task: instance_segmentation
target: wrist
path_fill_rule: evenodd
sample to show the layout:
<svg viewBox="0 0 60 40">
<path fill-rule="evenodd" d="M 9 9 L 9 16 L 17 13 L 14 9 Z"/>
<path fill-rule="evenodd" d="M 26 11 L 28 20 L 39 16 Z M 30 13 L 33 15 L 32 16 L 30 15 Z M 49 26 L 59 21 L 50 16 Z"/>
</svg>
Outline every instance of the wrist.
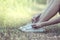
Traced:
<svg viewBox="0 0 60 40">
<path fill-rule="evenodd" d="M 49 22 L 47 21 L 45 22 L 44 23 L 43 21 L 42 26 L 48 26 L 49 24 Z"/>
</svg>

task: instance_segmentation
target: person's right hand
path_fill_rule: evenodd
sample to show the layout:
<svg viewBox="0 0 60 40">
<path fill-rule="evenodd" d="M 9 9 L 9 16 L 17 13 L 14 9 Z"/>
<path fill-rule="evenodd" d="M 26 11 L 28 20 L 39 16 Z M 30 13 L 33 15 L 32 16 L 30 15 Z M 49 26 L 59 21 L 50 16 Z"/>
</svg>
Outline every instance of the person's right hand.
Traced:
<svg viewBox="0 0 60 40">
<path fill-rule="evenodd" d="M 38 22 L 41 14 L 37 14 L 39 15 L 35 15 L 32 19 L 32 23 L 34 23 Z"/>
</svg>

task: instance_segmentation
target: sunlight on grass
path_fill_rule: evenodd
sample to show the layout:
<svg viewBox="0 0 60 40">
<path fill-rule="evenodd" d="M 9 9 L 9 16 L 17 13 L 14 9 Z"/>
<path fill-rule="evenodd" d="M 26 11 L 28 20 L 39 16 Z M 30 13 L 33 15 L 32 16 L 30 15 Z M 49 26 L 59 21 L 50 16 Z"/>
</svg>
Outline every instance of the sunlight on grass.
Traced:
<svg viewBox="0 0 60 40">
<path fill-rule="evenodd" d="M 3 27 L 17 27 L 22 25 L 28 22 L 29 22 L 29 21 L 31 18 L 33 14 L 37 12 L 35 9 L 37 7 L 38 9 L 38 7 L 43 9 L 44 7 L 44 5 L 40 5 L 40 6 L 36 4 L 34 6 L 34 2 L 33 4 L 32 0 L 0 0 L 0 26 Z M 36 7 L 36 5 L 37 5 L 37 6 Z M 34 9 L 34 7 L 35 7 L 35 8 Z M 28 20 L 28 21 L 27 22 L 27 20 Z"/>
</svg>

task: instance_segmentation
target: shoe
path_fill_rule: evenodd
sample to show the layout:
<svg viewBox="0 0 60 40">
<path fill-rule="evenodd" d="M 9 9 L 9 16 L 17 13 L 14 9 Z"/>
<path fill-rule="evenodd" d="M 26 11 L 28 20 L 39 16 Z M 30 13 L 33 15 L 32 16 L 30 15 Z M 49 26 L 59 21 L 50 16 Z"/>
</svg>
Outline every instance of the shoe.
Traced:
<svg viewBox="0 0 60 40">
<path fill-rule="evenodd" d="M 36 29 L 32 28 L 31 24 L 32 26 L 32 23 L 31 23 L 29 24 L 28 24 L 24 26 L 19 28 L 20 31 L 27 32 L 44 32 L 46 30 L 43 28 Z"/>
</svg>

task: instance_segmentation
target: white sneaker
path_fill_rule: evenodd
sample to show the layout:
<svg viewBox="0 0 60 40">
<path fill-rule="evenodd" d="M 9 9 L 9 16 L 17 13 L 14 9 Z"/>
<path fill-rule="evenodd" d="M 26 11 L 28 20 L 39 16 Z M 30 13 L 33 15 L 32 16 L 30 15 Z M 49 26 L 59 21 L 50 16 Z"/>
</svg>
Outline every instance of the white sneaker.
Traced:
<svg viewBox="0 0 60 40">
<path fill-rule="evenodd" d="M 43 28 L 36 29 L 32 28 L 31 24 L 32 26 L 31 22 L 30 24 L 28 24 L 24 26 L 19 28 L 19 30 L 23 31 L 24 32 L 44 32 L 46 30 Z"/>
</svg>

